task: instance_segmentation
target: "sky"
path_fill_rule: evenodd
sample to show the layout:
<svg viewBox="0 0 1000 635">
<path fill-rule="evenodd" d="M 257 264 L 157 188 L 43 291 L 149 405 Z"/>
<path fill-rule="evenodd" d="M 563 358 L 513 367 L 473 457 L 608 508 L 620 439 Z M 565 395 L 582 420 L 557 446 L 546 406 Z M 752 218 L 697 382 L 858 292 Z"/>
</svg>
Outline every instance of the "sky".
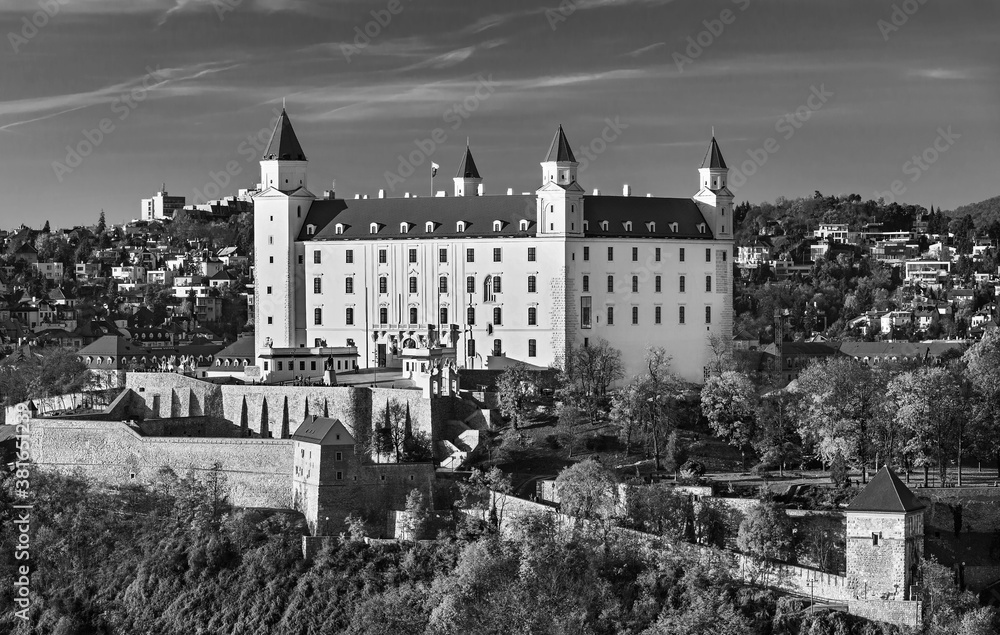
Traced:
<svg viewBox="0 0 1000 635">
<path fill-rule="evenodd" d="M 140 201 L 162 188 L 195 202 L 257 185 L 260 151 L 283 101 L 309 160 L 309 188 L 318 195 L 336 185 L 337 196 L 430 194 L 430 162 L 441 165 L 433 189 L 447 189 L 469 142 L 488 194 L 534 191 L 541 183 L 540 165 L 558 125 L 563 125 L 581 165 L 579 180 L 584 189 L 619 195 L 627 182 L 635 195 L 686 197 L 697 193 L 697 173 L 714 131 L 729 165 L 737 201 L 851 193 L 949 209 L 1000 195 L 1000 3 L 988 0 L 406 0 L 0 0 L 0 226 L 52 224 L 53 228 L 94 223 L 103 208 L 112 223 L 138 217 Z"/>
</svg>

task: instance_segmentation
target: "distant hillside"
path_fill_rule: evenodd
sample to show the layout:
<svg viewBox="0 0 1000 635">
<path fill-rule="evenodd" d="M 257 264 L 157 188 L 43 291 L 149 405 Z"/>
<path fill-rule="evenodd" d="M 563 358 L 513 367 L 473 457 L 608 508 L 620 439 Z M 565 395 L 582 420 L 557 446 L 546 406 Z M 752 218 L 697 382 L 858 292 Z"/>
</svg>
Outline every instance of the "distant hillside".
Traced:
<svg viewBox="0 0 1000 635">
<path fill-rule="evenodd" d="M 967 215 L 971 215 L 977 228 L 982 228 L 987 226 L 996 221 L 1000 221 L 1000 195 L 993 198 L 976 203 L 960 207 L 954 210 L 946 212 L 947 215 L 956 218 L 961 218 Z"/>
</svg>

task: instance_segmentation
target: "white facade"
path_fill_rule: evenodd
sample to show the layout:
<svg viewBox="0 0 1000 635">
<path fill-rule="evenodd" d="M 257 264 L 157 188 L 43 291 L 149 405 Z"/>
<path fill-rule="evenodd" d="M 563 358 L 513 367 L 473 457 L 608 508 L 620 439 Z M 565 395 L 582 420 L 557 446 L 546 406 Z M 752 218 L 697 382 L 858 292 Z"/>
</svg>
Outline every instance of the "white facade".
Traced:
<svg viewBox="0 0 1000 635">
<path fill-rule="evenodd" d="M 306 162 L 286 116 L 280 118 L 262 164 L 261 192 L 255 198 L 255 317 L 257 361 L 265 381 L 283 355 L 302 354 L 301 349 L 355 346 L 360 367 L 402 367 L 404 350 L 411 348 L 455 347 L 458 367 L 485 368 L 496 353 L 540 368 L 562 364 L 569 347 L 584 346 L 601 337 L 622 351 L 628 375 L 642 372 L 645 349 L 663 345 L 673 357 L 674 370 L 689 381 L 701 382 L 710 357 L 707 337 L 716 333 L 731 341 L 733 244 L 731 219 L 733 196 L 726 187 L 728 172 L 714 139 L 694 199 L 588 196 L 577 182 L 577 165 L 561 128 L 543 165 L 542 185 L 534 195 L 482 196 L 478 173 L 455 180 L 459 197 L 396 199 L 318 199 L 306 189 Z"/>
<path fill-rule="evenodd" d="M 164 190 L 157 193 L 154 197 L 141 200 L 140 218 L 145 221 L 162 220 L 169 220 L 173 218 L 175 212 L 185 206 L 186 201 L 185 197 L 171 196 Z"/>
</svg>

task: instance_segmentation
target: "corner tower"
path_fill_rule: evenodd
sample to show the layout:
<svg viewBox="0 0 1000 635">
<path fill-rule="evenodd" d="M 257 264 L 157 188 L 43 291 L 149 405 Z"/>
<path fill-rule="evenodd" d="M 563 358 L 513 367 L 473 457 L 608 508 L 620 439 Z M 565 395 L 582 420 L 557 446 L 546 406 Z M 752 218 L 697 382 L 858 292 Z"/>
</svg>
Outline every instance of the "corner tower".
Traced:
<svg viewBox="0 0 1000 635">
<path fill-rule="evenodd" d="M 914 599 L 911 589 L 917 579 L 917 573 L 924 551 L 924 505 L 887 466 L 882 468 L 867 486 L 847 507 L 846 558 L 848 587 L 856 599 L 881 599 L 906 600 Z"/>
<path fill-rule="evenodd" d="M 561 124 L 553 139 L 545 160 L 541 162 L 542 172 L 542 187 L 537 190 L 537 233 L 541 236 L 549 235 L 583 237 L 583 197 L 585 192 L 576 180 L 579 164 L 576 160 Z"/>
<path fill-rule="evenodd" d="M 277 121 L 269 143 L 261 161 L 261 183 L 254 197 L 255 283 L 255 345 L 258 363 L 265 376 L 271 369 L 264 369 L 263 364 L 272 357 L 273 349 L 297 347 L 305 343 L 304 269 L 299 263 L 304 248 L 296 241 L 314 197 L 307 189 L 307 161 L 287 113 L 283 110 Z"/>
<path fill-rule="evenodd" d="M 480 195 L 479 189 L 483 181 L 472 155 L 471 150 L 467 144 L 466 152 L 455 178 L 454 179 L 454 194 L 456 197 L 467 196 L 476 196 Z"/>
<path fill-rule="evenodd" d="M 694 198 L 717 239 L 724 240 L 733 239 L 733 209 L 734 195 L 728 188 L 729 171 L 718 144 L 713 134 L 710 146 L 699 172 L 699 191 Z"/>
</svg>

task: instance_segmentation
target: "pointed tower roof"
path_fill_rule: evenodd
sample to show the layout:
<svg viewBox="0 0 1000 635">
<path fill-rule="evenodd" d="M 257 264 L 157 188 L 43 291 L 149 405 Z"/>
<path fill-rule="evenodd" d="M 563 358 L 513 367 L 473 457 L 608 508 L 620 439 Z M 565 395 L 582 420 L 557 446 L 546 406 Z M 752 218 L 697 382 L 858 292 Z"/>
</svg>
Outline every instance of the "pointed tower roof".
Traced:
<svg viewBox="0 0 1000 635">
<path fill-rule="evenodd" d="M 545 162 L 576 162 L 576 160 L 562 126 L 560 124 L 557 132 L 550 146 Z"/>
<path fill-rule="evenodd" d="M 286 111 L 283 109 L 272 134 L 266 150 L 263 155 L 265 159 L 272 159 L 298 161 L 307 161 L 306 157 L 298 140 Z"/>
<path fill-rule="evenodd" d="M 702 168 L 711 168 L 728 169 L 716 139 L 713 134 L 710 147 L 703 162 Z"/>
<path fill-rule="evenodd" d="M 897 476 L 888 466 L 884 466 L 864 489 L 846 508 L 848 512 L 868 512 L 905 513 L 922 509 L 926 507 Z"/>
<path fill-rule="evenodd" d="M 456 175 L 457 178 L 468 178 L 481 179 L 481 177 L 474 160 L 468 145 L 462 162 Z"/>
</svg>

